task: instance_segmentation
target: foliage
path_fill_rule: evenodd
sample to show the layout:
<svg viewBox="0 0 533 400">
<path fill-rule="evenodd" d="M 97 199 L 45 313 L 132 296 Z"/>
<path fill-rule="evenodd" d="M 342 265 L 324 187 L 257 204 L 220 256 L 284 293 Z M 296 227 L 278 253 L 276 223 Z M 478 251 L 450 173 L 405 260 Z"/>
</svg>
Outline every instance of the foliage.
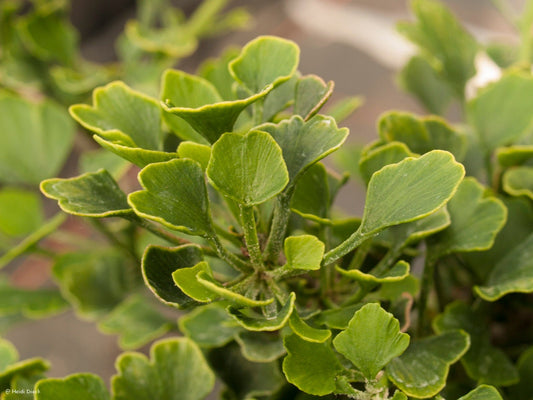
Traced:
<svg viewBox="0 0 533 400">
<path fill-rule="evenodd" d="M 84 76 L 71 27 L 65 23 L 54 26 L 63 39 L 62 44 L 43 34 L 62 11 L 39 5 L 7 35 L 4 69 L 14 60 L 39 69 L 40 89 L 64 101 L 85 96 L 97 84 L 90 104 L 72 104 L 69 114 L 116 158 L 92 164 L 111 166 L 68 178 L 52 178 L 62 163 L 69 137 L 73 125 L 58 112 L 43 113 L 46 103 L 36 105 L 11 94 L 1 95 L 0 103 L 13 118 L 2 123 L 9 151 L 0 164 L 17 170 L 2 182 L 30 184 L 45 177 L 40 190 L 68 214 L 86 217 L 110 244 L 78 246 L 65 254 L 54 255 L 52 272 L 57 288 L 28 292 L 0 280 L 0 312 L 7 318 L 41 318 L 72 306 L 81 317 L 96 321 L 101 331 L 119 334 L 123 349 L 136 349 L 173 330 L 184 335 L 152 343 L 150 357 L 131 351 L 118 357 L 110 393 L 102 379 L 92 374 L 75 374 L 63 379 L 45 378 L 47 363 L 39 359 L 20 361 L 12 344 L 0 340 L 0 387 L 3 399 L 13 398 L 7 391 L 35 387 L 37 399 L 204 399 L 213 388 L 216 374 L 225 385 L 220 397 L 227 400 L 271 400 L 329 398 L 376 400 L 417 398 L 452 399 L 530 399 L 533 273 L 532 256 L 532 100 L 526 89 L 532 85 L 530 51 L 533 2 L 518 22 L 523 46 L 498 79 L 467 98 L 465 94 L 478 69 L 474 61 L 483 48 L 442 4 L 433 0 L 413 0 L 416 22 L 399 24 L 399 30 L 420 49 L 401 73 L 402 84 L 436 115 L 423 117 L 403 112 L 386 112 L 378 122 L 378 139 L 356 155 L 344 144 L 349 132 L 324 109 L 334 85 L 298 72 L 299 47 L 290 40 L 263 35 L 204 64 L 195 75 L 172 69 L 164 71 L 158 99 L 146 79 L 194 49 L 198 38 L 240 20 L 236 11 L 217 17 L 223 1 L 208 1 L 186 22 L 158 2 L 143 2 L 139 20 L 129 23 L 119 45 L 125 66 L 120 76 L 102 66 Z M 7 250 L 1 260 L 5 264 L 26 252 L 50 253 L 43 238 L 57 229 L 61 217 L 43 218 L 40 200 L 33 192 L 5 187 L 0 193 L 0 204 L 14 208 L 13 214 L 0 211 L 0 238 Z M 325 165 L 322 160 L 335 151 L 343 161 L 359 159 L 356 170 L 367 188 L 362 218 L 349 217 L 333 206 L 337 192 L 348 181 Z M 14 161 L 16 146 L 11 131 L 20 125 L 52 148 L 55 163 L 42 162 L 29 147 L 30 161 Z M 140 190 L 124 190 L 123 165 L 136 165 Z M 444 118 L 446 103 L 457 101 L 466 119 L 453 125 Z M 19 18 L 15 8 L 5 6 L 2 19 Z M 17 89 L 20 82 L 14 74 L 8 84 Z M 77 76 L 79 86 L 60 80 Z M 56 91 L 75 86 L 75 91 L 58 95 Z M 519 325 L 512 316 L 525 315 Z"/>
</svg>

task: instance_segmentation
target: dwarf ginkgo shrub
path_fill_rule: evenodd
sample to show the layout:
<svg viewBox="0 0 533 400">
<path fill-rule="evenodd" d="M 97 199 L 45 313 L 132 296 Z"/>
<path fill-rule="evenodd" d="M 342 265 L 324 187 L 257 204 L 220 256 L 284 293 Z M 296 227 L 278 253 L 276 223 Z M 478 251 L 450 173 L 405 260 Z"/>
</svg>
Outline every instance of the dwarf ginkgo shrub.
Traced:
<svg viewBox="0 0 533 400">
<path fill-rule="evenodd" d="M 0 343 L 0 389 L 9 400 L 19 391 L 34 390 L 36 400 L 89 399 L 203 400 L 214 388 L 216 377 L 224 384 L 220 395 L 224 400 L 343 398 L 364 400 L 422 398 L 472 400 L 531 399 L 530 379 L 533 366 L 531 295 L 533 291 L 531 150 L 533 98 L 526 89 L 532 84 L 529 47 L 500 59 L 497 51 L 487 50 L 501 66 L 501 77 L 466 99 L 465 90 L 476 73 L 475 58 L 483 49 L 445 7 L 432 0 L 415 0 L 412 4 L 417 20 L 398 27 L 420 50 L 401 72 L 401 83 L 435 115 L 422 117 L 406 112 L 386 112 L 377 123 L 379 139 L 357 151 L 345 144 L 349 130 L 339 126 L 342 114 L 357 103 L 352 99 L 327 109 L 334 84 L 298 72 L 299 47 L 290 40 L 264 35 L 203 65 L 195 75 L 172 69 L 164 71 L 158 100 L 118 80 L 94 90 L 91 102 L 70 106 L 70 114 L 105 149 L 138 168 L 138 190 L 122 190 L 120 169 L 101 169 L 70 178 L 45 179 L 39 187 L 46 196 L 56 200 L 64 212 L 92 220 L 114 246 L 67 253 L 56 257 L 52 272 L 60 292 L 26 292 L 7 286 L 1 294 L 12 301 L 21 297 L 27 314 L 52 313 L 70 303 L 81 316 L 97 321 L 102 331 L 119 334 L 123 349 L 135 349 L 175 330 L 181 333 L 152 343 L 149 355 L 129 351 L 118 357 L 110 391 L 98 375 L 81 373 L 61 379 L 45 378 L 47 363 L 39 359 L 17 362 L 17 352 L 7 340 Z M 348 216 L 334 207 L 335 196 L 348 180 L 322 161 L 335 151 L 337 164 L 354 171 L 366 188 L 365 208 L 361 217 Z M 463 124 L 448 123 L 442 115 L 453 100 L 464 110 Z M 528 13 L 517 24 L 531 36 Z M 174 319 L 159 311 L 158 304 L 176 310 Z M 32 231 L 14 222 L 13 230 Z"/>
</svg>

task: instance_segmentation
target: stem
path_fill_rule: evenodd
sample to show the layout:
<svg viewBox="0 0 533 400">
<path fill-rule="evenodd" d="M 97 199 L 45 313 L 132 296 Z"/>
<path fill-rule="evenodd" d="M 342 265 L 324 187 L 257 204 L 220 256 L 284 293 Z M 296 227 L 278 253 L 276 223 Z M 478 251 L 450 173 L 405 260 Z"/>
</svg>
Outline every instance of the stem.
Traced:
<svg viewBox="0 0 533 400">
<path fill-rule="evenodd" d="M 274 211 L 272 223 L 270 232 L 265 249 L 265 253 L 264 257 L 265 261 L 270 261 L 275 262 L 281 250 L 290 215 L 290 201 L 294 192 L 294 186 L 288 190 L 283 192 L 278 196 L 276 205 Z"/>
<path fill-rule="evenodd" d="M 191 242 L 187 240 L 171 234 L 155 225 L 143 219 L 139 218 L 127 218 L 131 221 L 135 223 L 139 226 L 149 231 L 155 235 L 163 239 L 172 244 L 179 245 L 187 244 L 191 244 Z"/>
<path fill-rule="evenodd" d="M 253 206 L 248 206 L 240 205 L 241 215 L 241 219 L 243 230 L 245 235 L 245 239 L 247 248 L 252 264 L 256 270 L 263 271 L 264 269 L 263 260 L 256 228 Z"/>
<path fill-rule="evenodd" d="M 417 333 L 419 337 L 423 335 L 425 327 L 425 315 L 427 307 L 427 304 L 430 292 L 433 285 L 434 272 L 436 263 L 436 260 L 429 258 L 426 255 L 426 259 L 423 272 L 421 285 L 421 289 L 418 308 L 418 322 Z"/>
<path fill-rule="evenodd" d="M 322 266 L 328 265 L 333 263 L 357 247 L 363 243 L 370 236 L 361 234 L 359 230 L 357 230 L 346 240 L 338 246 L 326 253 L 322 262 Z"/>
<path fill-rule="evenodd" d="M 241 272 L 245 272 L 250 271 L 248 264 L 239 258 L 234 254 L 228 251 L 222 244 L 217 236 L 213 235 L 213 236 L 208 238 L 209 242 L 212 244 L 216 251 L 216 254 L 225 261 L 237 270 Z"/>
<path fill-rule="evenodd" d="M 349 270 L 353 270 L 360 269 L 371 247 L 371 240 L 366 240 L 360 245 L 355 254 L 350 262 L 348 269 Z"/>
</svg>

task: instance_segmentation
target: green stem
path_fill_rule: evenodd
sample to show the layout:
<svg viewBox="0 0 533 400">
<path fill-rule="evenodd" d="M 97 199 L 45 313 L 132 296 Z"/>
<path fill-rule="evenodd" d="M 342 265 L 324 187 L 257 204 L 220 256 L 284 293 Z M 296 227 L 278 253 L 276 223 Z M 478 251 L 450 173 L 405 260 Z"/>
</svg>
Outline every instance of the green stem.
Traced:
<svg viewBox="0 0 533 400">
<path fill-rule="evenodd" d="M 345 255 L 360 245 L 366 240 L 370 238 L 368 237 L 370 236 L 361 234 L 359 230 L 357 230 L 346 240 L 338 246 L 326 253 L 322 262 L 323 266 L 332 264 Z"/>
<path fill-rule="evenodd" d="M 348 269 L 349 270 L 353 270 L 360 269 L 371 247 L 371 240 L 366 240 L 360 245 L 355 254 L 350 262 Z"/>
<path fill-rule="evenodd" d="M 241 272 L 247 272 L 251 270 L 248 264 L 226 249 L 222 244 L 217 236 L 213 235 L 213 236 L 208 238 L 209 242 L 212 244 L 215 249 L 217 255 L 237 270 Z"/>
<path fill-rule="evenodd" d="M 264 258 L 267 261 L 275 262 L 281 251 L 290 215 L 290 202 L 294 189 L 292 188 L 283 192 L 278 196 L 276 205 L 274 211 L 270 233 L 266 244 Z"/>
<path fill-rule="evenodd" d="M 421 289 L 419 300 L 418 309 L 418 320 L 417 333 L 420 338 L 423 334 L 425 329 L 426 319 L 426 315 L 427 304 L 431 290 L 433 286 L 435 265 L 436 265 L 436 260 L 433 259 L 426 256 L 426 259 L 422 276 Z"/>
<path fill-rule="evenodd" d="M 254 214 L 253 206 L 248 206 L 240 205 L 241 215 L 241 221 L 243 229 L 245 235 L 245 239 L 247 248 L 252 264 L 256 270 L 260 271 L 264 271 L 263 258 L 260 246 L 256 228 L 256 224 Z"/>
<path fill-rule="evenodd" d="M 153 224 L 145 220 L 140 218 L 135 217 L 133 218 L 127 218 L 136 224 L 141 227 L 172 244 L 178 245 L 189 244 L 192 243 L 185 239 L 175 236 Z"/>
</svg>

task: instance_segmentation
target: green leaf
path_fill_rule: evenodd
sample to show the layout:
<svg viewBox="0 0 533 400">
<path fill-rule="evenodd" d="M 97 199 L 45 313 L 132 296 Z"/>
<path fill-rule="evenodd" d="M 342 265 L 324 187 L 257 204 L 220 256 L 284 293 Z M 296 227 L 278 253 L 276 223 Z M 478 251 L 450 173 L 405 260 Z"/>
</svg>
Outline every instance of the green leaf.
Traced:
<svg viewBox="0 0 533 400">
<path fill-rule="evenodd" d="M 66 179 L 55 178 L 46 180 L 42 182 L 40 187 L 42 192 L 48 197 L 57 200 L 61 209 L 67 213 L 80 216 L 91 217 L 105 217 L 129 215 L 133 212 L 128 204 L 126 196 L 112 177 L 106 170 L 101 169 L 97 172 L 83 174 L 77 177 Z"/>
<path fill-rule="evenodd" d="M 256 93 L 262 90 L 267 85 L 272 84 L 274 87 L 288 80 L 296 71 L 299 61 L 299 48 L 294 42 L 274 36 L 262 36 L 253 40 L 244 46 L 239 56 L 229 64 L 230 72 L 235 80 L 247 87 L 252 93 Z"/>
<path fill-rule="evenodd" d="M 12 95 L 0 94 L 0 114 L 3 116 L 0 120 L 0 181 L 6 183 L 17 183 L 38 184 L 41 180 L 55 176 L 59 172 L 69 153 L 75 133 L 75 126 L 64 109 L 49 100 L 38 103 L 33 103 Z"/>
<path fill-rule="evenodd" d="M 183 333 L 201 347 L 220 347 L 226 344 L 234 338 L 242 329 L 233 318 L 228 315 L 223 304 L 219 303 L 214 303 L 198 307 L 191 312 L 181 317 L 178 321 L 179 328 Z"/>
<path fill-rule="evenodd" d="M 133 90 L 120 81 L 116 81 L 93 91 L 93 106 L 79 104 L 71 106 L 69 110 L 73 118 L 87 129 L 95 133 L 105 140 L 114 144 L 135 148 L 136 147 L 149 150 L 161 150 L 163 142 L 163 133 L 161 129 L 161 122 L 160 109 L 157 101 L 139 92 Z"/>
<path fill-rule="evenodd" d="M 0 372 L 0 392 L 5 392 L 6 389 L 10 388 L 10 385 L 13 378 L 20 375 L 27 376 L 33 374 L 38 374 L 44 372 L 49 369 L 49 363 L 41 358 L 33 358 L 17 362 L 10 365 L 7 368 Z"/>
<path fill-rule="evenodd" d="M 529 75 L 514 70 L 504 75 L 501 79 L 479 91 L 477 96 L 467 104 L 467 119 L 473 125 L 482 144 L 489 151 L 498 147 L 514 143 L 526 134 L 531 132 L 533 121 L 533 78 Z M 503 104 L 502 98 L 507 99 Z"/>
<path fill-rule="evenodd" d="M 466 154 L 467 146 L 466 136 L 448 125 L 445 120 L 435 116 L 420 118 L 410 113 L 390 112 L 382 116 L 378 123 L 380 138 L 385 141 L 390 142 L 396 141 L 404 143 L 408 146 L 410 150 L 416 153 L 423 154 L 429 151 L 438 149 L 451 152 L 457 160 L 462 160 Z"/>
<path fill-rule="evenodd" d="M 299 79 L 296 88 L 294 100 L 294 114 L 299 115 L 306 121 L 319 112 L 322 107 L 332 95 L 334 86 L 334 82 L 330 81 L 326 84 L 321 78 L 315 75 L 308 75 Z"/>
<path fill-rule="evenodd" d="M 244 331 L 235 336 L 235 338 L 241 349 L 243 356 L 249 361 L 262 363 L 275 361 L 276 360 L 285 354 L 285 350 L 282 339 L 278 335 L 274 335 L 269 332 L 252 332 Z"/>
<path fill-rule="evenodd" d="M 438 336 L 433 336 L 412 342 L 404 353 L 390 362 L 387 367 L 387 373 L 392 382 L 406 394 L 416 398 L 428 398 L 437 394 L 445 387 L 450 365 L 459 360 L 469 348 L 470 343 L 468 335 L 462 331 L 450 331 Z"/>
<path fill-rule="evenodd" d="M 496 236 L 505 224 L 507 216 L 507 211 L 504 205 L 498 198 L 485 196 L 485 189 L 475 178 L 469 177 L 462 181 L 452 199 L 448 202 L 447 207 L 452 223 L 444 230 L 434 236 L 434 241 L 431 246 L 431 251 L 435 257 L 453 253 L 486 250 L 490 248 L 494 242 Z"/>
<path fill-rule="evenodd" d="M 347 329 L 340 333 L 333 341 L 334 347 L 354 364 L 364 375 L 368 380 L 373 380 L 379 371 L 385 367 L 392 359 L 402 354 L 409 345 L 409 335 L 400 332 L 399 322 L 392 315 L 381 308 L 379 304 L 373 303 L 364 306 L 354 314 Z"/>
<path fill-rule="evenodd" d="M 8 366 L 14 363 L 19 360 L 19 355 L 16 349 L 12 343 L 4 339 L 0 338 L 0 373 L 5 370 L 6 370 Z"/>
<path fill-rule="evenodd" d="M 495 265 L 487 280 L 483 286 L 474 286 L 474 291 L 483 299 L 489 301 L 495 301 L 500 298 L 509 293 L 528 293 L 533 292 L 533 234 L 530 234 L 527 238 L 515 247 Z"/>
<path fill-rule="evenodd" d="M 482 385 L 470 392 L 466 395 L 457 400 L 503 400 L 503 399 L 497 389 L 492 386 Z"/>
<path fill-rule="evenodd" d="M 291 293 L 290 297 L 276 315 L 272 317 L 266 318 L 263 316 L 253 312 L 250 310 L 241 310 L 231 306 L 228 308 L 228 312 L 241 326 L 250 331 L 275 331 L 280 329 L 285 326 L 288 321 L 290 316 L 294 309 L 295 301 L 296 297 L 294 293 Z"/>
<path fill-rule="evenodd" d="M 98 326 L 101 331 L 110 334 L 119 334 L 119 344 L 122 349 L 134 349 L 142 346 L 163 335 L 172 328 L 172 324 L 156 310 L 154 306 L 141 295 L 135 295 L 124 301 L 115 308 L 103 319 L 99 322 Z"/>
<path fill-rule="evenodd" d="M 284 251 L 287 262 L 285 267 L 290 269 L 309 270 L 316 270 L 320 268 L 320 263 L 324 254 L 325 244 L 312 235 L 302 235 L 300 236 L 291 236 L 286 238 L 284 244 Z"/>
<path fill-rule="evenodd" d="M 96 375 L 87 373 L 74 374 L 62 379 L 50 378 L 39 381 L 35 388 L 36 392 L 36 400 L 69 400 L 73 399 L 82 400 L 108 400 L 111 398 L 107 388 L 101 378 Z"/>
<path fill-rule="evenodd" d="M 447 306 L 443 314 L 441 314 L 433 320 L 433 328 L 439 334 L 446 332 L 460 329 L 466 331 L 470 336 L 471 346 L 461 359 L 461 361 L 469 377 L 475 380 L 479 383 L 489 383 L 499 386 L 508 386 L 518 381 L 518 372 L 506 354 L 500 349 L 493 346 L 490 341 L 489 333 L 486 328 L 486 316 L 462 302 L 457 301 Z"/>
<path fill-rule="evenodd" d="M 290 206 L 292 211 L 307 219 L 326 224 L 331 222 L 329 218 L 329 212 L 331 200 L 330 197 L 330 191 L 328 177 L 328 172 L 321 162 L 312 165 L 301 175 L 296 184 L 293 196 L 292 195 Z"/>
<path fill-rule="evenodd" d="M 396 164 L 386 166 L 374 174 L 369 182 L 364 212 L 360 230 L 362 234 L 367 235 L 377 232 L 389 226 L 396 225 L 422 218 L 432 213 L 444 205 L 454 194 L 464 175 L 464 169 L 462 165 L 456 162 L 450 153 L 438 150 L 434 150 L 418 158 L 408 158 Z"/>
<path fill-rule="evenodd" d="M 517 366 L 520 378 L 520 380 L 517 384 L 510 387 L 509 390 L 510 398 L 517 400 L 531 400 L 531 384 L 533 377 L 533 347 L 529 347 L 528 349 L 522 352 L 518 361 Z"/>
<path fill-rule="evenodd" d="M 55 289 L 32 289 L 34 290 L 19 288 L 6 283 L 0 283 L 0 315 L 21 314 L 30 318 L 40 318 L 54 315 L 64 311 L 68 305 L 59 292 Z"/>
<path fill-rule="evenodd" d="M 74 307 L 81 316 L 91 319 L 97 318 L 107 313 L 119 303 L 128 293 L 130 286 L 128 279 L 128 271 L 122 253 L 107 251 L 93 251 L 91 252 L 67 253 L 57 259 L 52 270 L 54 278 L 60 288 L 62 294 Z"/>
<path fill-rule="evenodd" d="M 344 142 L 349 132 L 347 128 L 338 128 L 334 119 L 319 115 L 313 117 L 305 122 L 300 116 L 296 115 L 288 120 L 284 120 L 277 125 L 270 123 L 261 125 L 255 129 L 270 133 L 282 150 L 283 155 L 289 174 L 289 187 L 293 186 L 300 175 L 306 171 L 311 165 L 325 157 L 340 147 Z"/>
<path fill-rule="evenodd" d="M 266 97 L 263 104 L 262 117 L 261 121 L 266 122 L 276 120 L 279 113 L 293 105 L 295 97 L 295 88 L 299 78 L 299 74 L 295 73 L 291 78 L 278 86 L 269 93 Z"/>
<path fill-rule="evenodd" d="M 359 172 L 365 183 L 368 184 L 373 174 L 385 166 L 399 162 L 408 157 L 415 156 L 404 143 L 392 141 L 392 142 L 383 145 L 373 149 L 361 155 L 359 162 Z"/>
<path fill-rule="evenodd" d="M 321 324 L 326 326 L 331 329 L 345 330 L 348 326 L 350 321 L 353 317 L 355 312 L 359 310 L 362 306 L 362 304 L 357 304 L 335 309 L 330 309 L 321 312 L 316 316 L 311 319 L 317 324 Z"/>
<path fill-rule="evenodd" d="M 108 171 L 115 180 L 120 180 L 128 170 L 130 166 L 128 162 L 115 154 L 104 149 L 98 149 L 96 150 L 86 151 L 80 155 L 79 166 L 80 173 L 96 172 L 102 168 Z"/>
<path fill-rule="evenodd" d="M 509 168 L 509 167 L 522 165 L 532 159 L 533 159 L 533 145 L 513 145 L 515 146 L 503 147 L 497 148 L 495 152 L 496 157 L 500 166 L 504 168 Z"/>
<path fill-rule="evenodd" d="M 18 237 L 27 235 L 36 230 L 44 224 L 44 215 L 40 198 L 37 194 L 29 191 L 15 188 L 5 187 L 0 192 L 0 232 L 13 237 Z"/>
<path fill-rule="evenodd" d="M 128 201 L 137 214 L 143 217 L 154 220 L 172 229 L 193 235 L 208 236 L 213 235 L 207 190 L 203 171 L 198 163 L 189 159 L 179 159 L 161 163 L 151 164 L 143 169 L 139 174 L 138 178 L 144 190 L 131 193 L 128 197 Z"/>
<path fill-rule="evenodd" d="M 325 395 L 333 392 L 336 388 L 336 377 L 341 374 L 342 368 L 336 356 L 331 347 L 330 342 L 322 343 L 315 343 L 304 340 L 294 333 L 284 338 L 284 343 L 288 354 L 283 362 L 283 371 L 288 381 L 304 392 L 319 396 Z"/>
<path fill-rule="evenodd" d="M 414 297 L 417 295 L 420 289 L 420 283 L 418 278 L 412 275 L 409 275 L 400 281 L 390 282 L 386 282 L 382 284 L 378 292 L 379 298 L 387 300 L 392 302 L 397 300 L 401 298 L 403 293 L 407 293 Z"/>
<path fill-rule="evenodd" d="M 503 189 L 509 194 L 513 196 L 526 196 L 533 201 L 533 167 L 515 167 L 506 171 L 503 176 Z"/>
<path fill-rule="evenodd" d="M 159 341 L 152 345 L 150 352 L 150 360 L 141 353 L 124 353 L 116 361 L 117 374 L 112 379 L 112 386 L 115 400 L 203 400 L 214 387 L 215 377 L 198 346 L 188 338 L 173 338 Z"/>
<path fill-rule="evenodd" d="M 233 88 L 234 80 L 229 71 L 229 62 L 236 58 L 239 55 L 240 49 L 232 47 L 228 47 L 218 59 L 208 59 L 201 64 L 198 70 L 198 75 L 210 82 L 213 85 L 224 100 L 234 100 L 236 97 Z"/>
<path fill-rule="evenodd" d="M 178 269 L 183 268 L 189 268 L 193 267 L 202 261 L 202 254 L 200 248 L 195 245 L 185 245 L 173 248 L 151 245 L 145 251 L 142 261 L 142 270 L 145 283 L 158 299 L 168 305 L 179 307 L 185 307 L 193 303 L 190 298 L 179 289 L 174 282 L 172 274 Z"/>
<path fill-rule="evenodd" d="M 210 143 L 216 142 L 223 133 L 232 131 L 235 123 L 240 113 L 251 104 L 263 98 L 272 90 L 273 86 L 268 86 L 251 96 L 241 100 L 223 101 L 213 85 L 202 78 L 179 71 L 173 70 L 168 70 L 163 77 L 162 105 L 164 112 L 163 116 L 166 122 L 170 127 L 175 129 L 177 135 L 186 139 L 190 139 L 188 134 L 180 135 L 181 126 L 171 117 L 166 117 L 167 113 L 185 120 L 195 131 L 199 133 Z"/>
<path fill-rule="evenodd" d="M 330 107 L 326 110 L 326 114 L 335 119 L 339 123 L 343 121 L 347 118 L 364 104 L 364 98 L 359 96 L 354 96 L 348 97 L 337 101 Z"/>
<path fill-rule="evenodd" d="M 189 141 L 185 141 L 180 143 L 177 151 L 180 158 L 188 158 L 198 162 L 201 166 L 204 173 L 207 168 L 211 154 L 211 149 L 209 146 Z"/>
<path fill-rule="evenodd" d="M 402 260 L 400 260 L 390 269 L 378 275 L 377 276 L 369 273 L 365 273 L 359 270 L 345 270 L 337 266 L 336 270 L 345 276 L 355 280 L 363 285 L 366 284 L 376 284 L 396 282 L 403 280 L 409 275 L 410 267 L 408 263 Z"/>
<path fill-rule="evenodd" d="M 293 312 L 289 320 L 289 324 L 293 332 L 300 337 L 305 340 L 311 342 L 319 343 L 323 343 L 331 337 L 331 331 L 326 329 L 321 329 L 315 328 L 309 325 L 299 316 L 297 312 Z"/>
<path fill-rule="evenodd" d="M 431 64 L 422 57 L 418 56 L 413 56 L 403 68 L 399 76 L 399 83 L 402 88 L 416 97 L 421 104 L 430 112 L 436 114 L 441 115 L 446 111 L 447 107 L 452 99 L 453 94 L 450 89 L 438 74 Z"/>
<path fill-rule="evenodd" d="M 209 288 L 203 285 L 198 281 L 197 276 L 200 272 L 205 272 L 208 274 L 213 274 L 207 262 L 200 262 L 193 267 L 183 268 L 177 270 L 172 273 L 172 276 L 175 283 L 186 295 L 199 302 L 211 302 L 217 297 L 217 293 L 215 293 Z"/>
<path fill-rule="evenodd" d="M 207 170 L 208 179 L 218 191 L 245 206 L 250 206 L 262 203 L 281 192 L 287 184 L 289 179 L 287 169 L 283 160 L 281 149 L 270 135 L 264 132 L 252 131 L 244 135 L 233 133 L 226 133 L 213 145 L 211 158 Z"/>
<path fill-rule="evenodd" d="M 286 382 L 279 370 L 278 362 L 261 363 L 248 361 L 242 354 L 238 346 L 231 343 L 225 347 L 212 350 L 209 354 L 209 358 L 210 364 L 216 372 L 218 376 L 227 387 L 229 392 L 229 398 L 235 400 L 250 400 L 264 396 L 268 396 L 278 391 Z"/>
<path fill-rule="evenodd" d="M 442 3 L 432 0 L 414 0 L 411 4 L 418 21 L 414 23 L 403 23 L 398 25 L 398 31 L 419 47 L 423 55 L 430 63 L 452 87 L 459 98 L 464 97 L 464 88 L 467 80 L 475 74 L 474 60 L 478 49 L 478 45 L 474 38 L 464 29 L 453 15 Z"/>
<path fill-rule="evenodd" d="M 28 375 L 16 375 L 11 381 L 11 393 L 6 393 L 2 396 L 2 400 L 34 400 L 35 385 L 39 381 L 46 378 L 45 374 L 39 373 L 36 373 Z"/>
</svg>

